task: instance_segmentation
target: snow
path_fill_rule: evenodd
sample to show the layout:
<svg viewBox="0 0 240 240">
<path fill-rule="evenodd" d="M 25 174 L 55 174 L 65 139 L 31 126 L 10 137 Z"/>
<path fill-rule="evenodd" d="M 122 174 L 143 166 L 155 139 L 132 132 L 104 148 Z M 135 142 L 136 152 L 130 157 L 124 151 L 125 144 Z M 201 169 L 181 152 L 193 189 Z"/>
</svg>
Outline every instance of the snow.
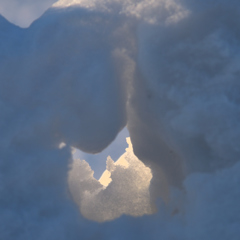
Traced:
<svg viewBox="0 0 240 240">
<path fill-rule="evenodd" d="M 196 240 L 201 239 L 238 240 L 240 234 L 239 203 L 240 194 L 239 185 L 240 128 L 239 67 L 240 26 L 238 1 L 156 0 L 146 1 L 123 0 L 67 1 L 63 0 L 56 3 L 27 28 L 19 28 L 0 15 L 0 239 L 8 240 L 89 239 L 157 239 Z M 105 157 L 100 161 L 107 161 L 106 170 L 98 181 L 87 159 L 87 153 L 100 158 L 102 150 L 107 155 L 111 155 L 114 149 L 112 142 L 126 126 L 129 132 L 129 147 L 119 160 Z M 34 17 L 26 17 L 26 27 L 51 3 L 36 1 L 33 6 L 40 11 L 30 10 Z M 0 12 L 13 22 L 14 13 L 6 8 L 10 2 L 4 1 L 0 3 Z M 81 153 L 78 161 L 72 151 L 73 147 Z M 22 6 L 28 8 L 34 2 L 21 1 Z M 16 2 L 12 1 L 12 9 L 16 9 Z"/>
</svg>

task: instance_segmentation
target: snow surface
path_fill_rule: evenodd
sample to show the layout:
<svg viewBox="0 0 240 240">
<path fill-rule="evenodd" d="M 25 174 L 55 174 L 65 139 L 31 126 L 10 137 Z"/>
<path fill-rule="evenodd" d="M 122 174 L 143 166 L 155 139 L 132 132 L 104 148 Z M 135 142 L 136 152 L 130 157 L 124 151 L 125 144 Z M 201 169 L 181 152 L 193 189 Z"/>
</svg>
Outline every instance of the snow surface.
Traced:
<svg viewBox="0 0 240 240">
<path fill-rule="evenodd" d="M 0 15 L 0 239 L 7 240 L 125 239 L 226 240 L 239 240 L 240 232 L 240 180 L 239 147 L 240 137 L 239 58 L 240 42 L 240 3 L 235 0 L 150 0 L 119 0 L 69 1 L 63 0 L 56 3 L 28 28 L 23 29 L 12 24 Z M 111 174 L 112 181 L 108 186 L 104 186 L 94 178 L 93 171 L 86 161 L 73 159 L 72 147 L 94 154 L 106 149 L 126 125 L 133 145 L 133 150 L 121 153 L 129 165 L 122 167 L 108 158 L 107 169 Z M 0 8 L 1 14 L 7 13 L 7 1 L 1 1 Z M 34 7 L 51 3 L 36 1 Z M 29 6 L 30 2 L 22 1 L 23 5 Z"/>
<path fill-rule="evenodd" d="M 74 200 L 79 206 L 83 216 L 91 220 L 102 222 L 120 217 L 123 214 L 127 214 L 135 217 L 153 213 L 152 205 L 150 199 L 149 187 L 152 177 L 151 170 L 142 163 L 134 154 L 130 139 L 128 138 L 129 147 L 127 148 L 125 153 L 115 162 L 109 156 L 107 160 L 107 168 L 98 182 L 94 177 L 93 179 L 93 172 L 87 162 L 83 160 L 77 159 L 74 160 L 69 173 L 69 188 Z"/>
</svg>

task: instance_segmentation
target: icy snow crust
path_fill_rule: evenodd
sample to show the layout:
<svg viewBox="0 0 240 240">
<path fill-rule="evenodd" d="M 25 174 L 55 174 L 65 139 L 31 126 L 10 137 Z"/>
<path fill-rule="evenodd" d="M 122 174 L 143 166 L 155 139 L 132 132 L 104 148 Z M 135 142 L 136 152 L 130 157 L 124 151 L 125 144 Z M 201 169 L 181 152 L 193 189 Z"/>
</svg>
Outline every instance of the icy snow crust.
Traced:
<svg viewBox="0 0 240 240">
<path fill-rule="evenodd" d="M 240 191 L 239 158 L 240 127 L 239 68 L 240 54 L 240 2 L 234 0 L 204 1 L 190 0 L 115 1 L 96 0 L 92 1 L 59 1 L 27 29 L 22 29 L 10 23 L 0 15 L 0 240 L 101 239 L 154 239 L 200 240 L 205 239 L 238 240 L 240 235 Z M 106 189 L 94 178 L 90 166 L 82 160 L 78 162 L 72 159 L 71 146 L 86 152 L 97 153 L 106 148 L 126 124 L 129 131 L 134 152 L 127 152 L 129 167 L 123 168 L 108 160 L 108 169 L 113 172 L 112 181 Z M 85 218 L 101 222 L 116 218 L 122 214 L 126 215 L 112 222 L 101 223 L 91 222 Z M 151 185 L 142 192 L 139 183 L 143 181 Z M 135 219 L 128 215 L 137 216 L 154 212 L 155 214 Z M 138 169 L 145 169 L 149 176 L 139 174 Z M 66 147 L 58 148 L 62 142 L 66 143 Z M 80 206 L 80 212 L 72 200 Z M 132 161 L 139 159 L 143 162 Z"/>
</svg>

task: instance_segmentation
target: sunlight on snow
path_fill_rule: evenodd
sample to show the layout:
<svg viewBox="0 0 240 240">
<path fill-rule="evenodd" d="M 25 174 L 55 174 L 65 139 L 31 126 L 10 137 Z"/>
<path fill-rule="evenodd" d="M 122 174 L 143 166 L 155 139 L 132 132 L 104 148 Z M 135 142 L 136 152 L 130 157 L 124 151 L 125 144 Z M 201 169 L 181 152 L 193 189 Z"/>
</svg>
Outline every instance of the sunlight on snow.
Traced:
<svg viewBox="0 0 240 240">
<path fill-rule="evenodd" d="M 112 220 L 117 218 L 124 214 L 135 216 L 141 216 L 145 214 L 152 214 L 153 210 L 151 205 L 149 188 L 152 177 L 151 169 L 145 166 L 134 154 L 130 138 L 127 138 L 128 147 L 125 152 L 115 163 L 109 155 L 106 162 L 106 169 L 98 181 L 93 176 L 93 171 L 90 166 L 85 160 L 75 159 L 73 160 L 72 167 L 69 173 L 69 177 L 68 182 L 70 191 L 74 200 L 79 207 L 82 215 L 88 219 L 100 222 Z"/>
<path fill-rule="evenodd" d="M 111 168 L 110 170 L 106 169 L 100 178 L 99 181 L 103 186 L 107 187 L 110 183 L 112 181 L 111 176 Z M 107 167 L 112 161 L 114 165 L 117 166 L 122 166 L 123 168 L 127 168 L 129 167 L 129 163 L 125 158 L 123 154 L 115 163 L 113 161 L 110 156 L 108 157 L 107 162 Z M 133 151 L 132 144 L 130 138 L 126 138 L 127 142 L 129 145 L 127 149 L 126 147 L 126 152 L 131 151 Z"/>
</svg>

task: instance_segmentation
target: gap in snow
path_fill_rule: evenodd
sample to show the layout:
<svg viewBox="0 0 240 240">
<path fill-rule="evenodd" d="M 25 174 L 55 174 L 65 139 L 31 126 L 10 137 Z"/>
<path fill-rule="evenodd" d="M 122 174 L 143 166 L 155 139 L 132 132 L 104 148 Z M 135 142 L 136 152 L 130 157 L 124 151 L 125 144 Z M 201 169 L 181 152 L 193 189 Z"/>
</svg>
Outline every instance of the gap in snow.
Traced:
<svg viewBox="0 0 240 240">
<path fill-rule="evenodd" d="M 73 159 L 68 176 L 68 186 L 73 200 L 78 206 L 81 213 L 85 218 L 93 221 L 102 222 L 114 220 L 125 214 L 136 217 L 140 217 L 144 215 L 152 215 L 155 211 L 154 203 L 152 204 L 150 193 L 150 185 L 152 178 L 152 172 L 150 168 L 144 165 L 142 161 L 136 157 L 133 151 L 132 144 L 129 136 L 126 140 L 128 147 L 124 150 L 116 162 L 109 155 L 107 158 L 106 165 L 106 169 L 98 181 L 93 175 L 94 173 L 89 163 L 84 160 L 77 158 Z M 118 150 L 119 142 L 117 140 L 114 145 Z M 112 153 L 116 149 L 112 146 Z"/>
<path fill-rule="evenodd" d="M 91 167 L 94 172 L 94 178 L 99 179 L 103 173 L 106 169 L 106 161 L 109 155 L 113 160 L 114 162 L 118 160 L 118 159 L 125 151 L 125 150 L 128 146 L 127 141 L 126 143 L 126 138 L 129 137 L 129 133 L 126 127 L 118 134 L 118 135 L 114 141 L 105 149 L 100 153 L 96 154 L 89 154 L 81 151 L 77 149 L 75 151 L 73 154 L 73 158 L 75 159 L 79 159 L 87 161 Z"/>
</svg>

